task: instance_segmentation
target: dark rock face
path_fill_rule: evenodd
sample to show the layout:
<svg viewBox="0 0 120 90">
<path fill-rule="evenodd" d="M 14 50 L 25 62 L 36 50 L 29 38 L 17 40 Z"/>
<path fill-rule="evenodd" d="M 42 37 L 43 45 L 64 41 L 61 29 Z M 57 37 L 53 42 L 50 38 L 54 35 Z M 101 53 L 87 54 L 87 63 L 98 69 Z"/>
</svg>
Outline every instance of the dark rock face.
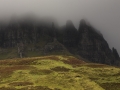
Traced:
<svg viewBox="0 0 120 90">
<path fill-rule="evenodd" d="M 50 25 L 43 23 L 37 23 L 33 21 L 29 20 L 25 20 L 23 21 L 19 21 L 11 22 L 7 25 L 4 25 L 0 23 L 0 48 L 1 48 L 0 52 L 3 52 L 3 50 L 7 50 L 7 48 L 12 47 L 12 48 L 17 47 L 18 51 L 19 57 L 24 57 L 24 52 L 34 51 L 34 53 L 38 51 L 39 51 L 42 53 L 53 53 L 58 52 L 62 54 L 63 54 L 64 51 L 68 51 L 73 54 L 81 56 L 86 59 L 87 59 L 92 62 L 99 63 L 107 64 L 112 65 L 120 65 L 120 59 L 116 49 L 113 48 L 112 50 L 110 49 L 108 44 L 100 32 L 93 28 L 89 23 L 84 20 L 81 20 L 78 31 L 74 26 L 71 20 L 69 20 L 64 27 L 60 28 L 56 27 L 52 22 L 48 24 Z M 33 47 L 32 47 L 28 45 L 33 45 Z M 29 48 L 25 48 L 25 46 L 27 47 Z M 64 49 L 68 48 L 67 49 L 67 50 Z"/>
<path fill-rule="evenodd" d="M 78 31 L 75 28 L 72 22 L 73 21 L 67 21 L 66 26 L 65 26 L 61 29 L 62 33 L 61 35 L 63 35 L 60 40 L 59 39 L 58 37 L 59 42 L 61 42 L 72 54 L 76 54 L 81 56 L 86 59 L 87 59 L 92 62 L 99 63 L 107 64 L 112 65 L 116 63 L 117 60 L 118 62 L 119 56 L 116 50 L 114 48 L 113 51 L 110 49 L 108 44 L 104 38 L 103 37 L 101 33 L 93 28 L 89 23 L 84 20 L 81 20 Z M 61 36 L 57 36 L 59 37 Z M 115 59 L 116 58 L 118 59 Z"/>
<path fill-rule="evenodd" d="M 114 56 L 108 45 L 108 44 L 100 33 L 97 32 L 94 28 L 89 25 L 87 25 L 87 24 L 83 19 L 80 24 L 79 28 L 78 32 L 79 30 L 79 37 L 78 50 L 78 54 L 85 58 L 86 58 L 93 62 L 100 63 L 108 64 L 110 65 L 114 63 Z"/>
<path fill-rule="evenodd" d="M 58 52 L 63 52 L 65 48 L 63 48 L 65 47 L 58 42 L 59 41 L 53 41 L 55 42 L 47 43 L 44 47 L 44 52 L 45 56 L 47 54 Z"/>
<path fill-rule="evenodd" d="M 17 46 L 17 44 L 21 42 L 25 44 L 28 43 L 36 43 L 40 41 L 40 38 L 43 38 L 44 40 L 48 39 L 46 40 L 51 41 L 53 38 L 52 23 L 51 26 L 46 25 L 48 24 L 37 23 L 33 21 L 29 20 L 25 20 L 23 21 L 15 21 L 17 22 L 12 21 L 6 26 L 1 25 L 0 30 L 0 46 L 4 48 L 9 47 L 13 47 Z"/>
<path fill-rule="evenodd" d="M 61 31 L 64 31 L 62 33 L 62 37 L 60 42 L 64 44 L 67 48 L 71 47 L 75 47 L 73 48 L 77 47 L 78 41 L 78 32 L 76 28 L 74 26 L 72 22 L 73 21 L 68 20 L 66 24 L 67 25 L 63 27 Z M 59 39 L 58 38 L 58 40 L 59 40 Z"/>
<path fill-rule="evenodd" d="M 115 59 L 119 59 L 120 58 L 118 53 L 116 49 L 114 48 L 112 48 L 113 56 L 114 54 Z"/>
</svg>

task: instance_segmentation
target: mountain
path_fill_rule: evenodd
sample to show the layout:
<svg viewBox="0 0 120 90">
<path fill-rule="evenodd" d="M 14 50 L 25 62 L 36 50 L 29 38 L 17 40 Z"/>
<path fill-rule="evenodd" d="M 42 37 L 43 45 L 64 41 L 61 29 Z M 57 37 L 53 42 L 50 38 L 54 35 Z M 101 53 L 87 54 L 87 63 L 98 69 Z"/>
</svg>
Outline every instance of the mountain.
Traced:
<svg viewBox="0 0 120 90">
<path fill-rule="evenodd" d="M 37 19 L 31 18 L 23 18 L 25 19 L 16 20 L 18 19 L 12 20 L 11 20 L 9 24 L 0 23 L 0 59 L 12 58 L 16 58 L 21 57 L 19 58 L 28 57 L 41 56 L 54 54 L 57 55 L 71 55 L 75 56 L 79 58 L 84 58 L 85 61 L 89 61 L 90 62 L 106 64 L 111 65 L 115 65 L 119 66 L 120 64 L 120 59 L 116 49 L 114 47 L 111 51 L 107 42 L 104 38 L 102 34 L 91 26 L 87 21 L 83 20 L 80 21 L 79 29 L 77 30 L 74 26 L 71 20 L 68 20 L 65 26 L 61 27 L 57 26 L 59 25 L 55 23 L 54 22 L 53 18 L 52 20 L 48 19 L 48 23 L 46 19 L 44 20 Z"/>
<path fill-rule="evenodd" d="M 115 56 L 112 51 L 109 47 L 107 42 L 104 38 L 101 33 L 97 32 L 93 27 L 83 20 L 81 20 L 81 24 L 80 22 L 78 33 L 79 31 L 79 38 L 78 49 L 78 53 L 83 57 L 88 59 L 93 62 L 107 64 L 112 65 L 115 61 Z M 120 57 L 118 56 L 117 56 L 118 58 L 117 59 Z M 116 52 L 117 54 L 117 51 Z"/>
<path fill-rule="evenodd" d="M 75 28 L 71 21 L 70 21 L 65 24 L 67 25 L 63 27 L 61 31 L 63 30 L 63 33 L 61 34 L 65 35 L 59 40 L 58 38 L 59 42 L 61 42 L 64 46 L 65 44 L 65 46 L 72 54 L 81 56 L 86 59 L 90 61 L 95 63 L 99 63 L 111 65 L 119 65 L 120 59 L 116 49 L 113 48 L 113 50 L 110 49 L 108 44 L 106 40 L 104 38 L 102 34 L 91 26 L 87 21 L 83 20 L 81 20 L 80 23 L 78 31 Z"/>
</svg>

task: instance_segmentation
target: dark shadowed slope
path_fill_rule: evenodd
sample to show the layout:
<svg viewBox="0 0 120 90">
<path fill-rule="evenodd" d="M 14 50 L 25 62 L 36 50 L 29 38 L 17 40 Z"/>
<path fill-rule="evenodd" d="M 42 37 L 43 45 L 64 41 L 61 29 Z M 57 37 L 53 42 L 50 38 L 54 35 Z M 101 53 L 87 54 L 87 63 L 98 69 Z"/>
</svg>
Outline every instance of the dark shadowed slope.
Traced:
<svg viewBox="0 0 120 90">
<path fill-rule="evenodd" d="M 120 61 L 119 56 L 117 52 L 118 51 L 114 49 L 112 50 L 110 49 L 108 44 L 100 32 L 93 28 L 87 21 L 83 20 L 81 20 L 78 31 L 76 28 L 75 28 L 72 22 L 73 21 L 68 20 L 65 26 L 60 28 L 59 28 L 57 24 L 52 21 L 43 20 L 41 21 L 29 18 L 24 19 L 20 20 L 11 20 L 11 22 L 7 25 L 5 25 L 1 23 L 0 28 L 0 59 L 10 58 L 21 57 L 30 57 L 47 55 L 49 52 L 49 56 L 51 54 L 59 54 L 64 55 L 62 54 L 69 55 L 71 53 L 76 56 L 80 56 L 84 58 L 89 60 L 91 62 L 107 64 L 112 65 L 120 65 L 119 63 Z"/>
</svg>

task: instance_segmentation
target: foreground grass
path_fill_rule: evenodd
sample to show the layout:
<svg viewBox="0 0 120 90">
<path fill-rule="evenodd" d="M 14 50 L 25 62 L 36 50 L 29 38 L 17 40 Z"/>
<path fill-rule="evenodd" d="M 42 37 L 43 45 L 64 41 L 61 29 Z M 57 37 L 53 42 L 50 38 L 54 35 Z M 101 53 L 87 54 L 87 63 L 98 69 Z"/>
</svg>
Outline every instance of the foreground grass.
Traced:
<svg viewBox="0 0 120 90">
<path fill-rule="evenodd" d="M 86 63 L 71 56 L 46 56 L 42 57 L 36 57 L 19 59 L 3 60 L 0 61 L 0 90 L 120 90 L 120 69 L 110 66 L 99 64 Z"/>
</svg>

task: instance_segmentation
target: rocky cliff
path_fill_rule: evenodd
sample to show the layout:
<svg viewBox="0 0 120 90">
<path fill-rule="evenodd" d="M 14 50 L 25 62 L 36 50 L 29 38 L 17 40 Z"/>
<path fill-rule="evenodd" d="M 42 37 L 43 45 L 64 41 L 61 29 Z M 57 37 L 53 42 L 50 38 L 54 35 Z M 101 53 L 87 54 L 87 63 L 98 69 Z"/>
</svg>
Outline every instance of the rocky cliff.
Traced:
<svg viewBox="0 0 120 90">
<path fill-rule="evenodd" d="M 82 56 L 83 58 L 87 59 L 91 62 L 107 64 L 112 65 L 119 65 L 120 59 L 116 49 L 114 47 L 111 51 L 107 42 L 104 38 L 101 33 L 92 27 L 89 23 L 84 20 L 81 20 L 80 23 L 78 31 L 74 26 L 72 22 L 73 21 L 68 20 L 65 26 L 61 27 L 55 26 L 52 20 L 50 23 L 44 23 L 40 21 L 36 21 L 29 19 L 26 19 L 22 20 L 12 21 L 7 25 L 0 23 L 0 57 L 6 57 L 6 55 L 9 55 L 8 59 L 9 58 L 11 54 L 18 53 L 17 56 L 13 56 L 16 57 L 24 57 L 40 55 L 51 54 L 52 52 L 62 54 L 67 54 L 62 52 L 67 52 L 68 54 L 68 51 L 74 55 Z"/>
<path fill-rule="evenodd" d="M 93 27 L 88 24 L 83 20 L 81 20 L 79 27 L 79 31 L 78 29 L 79 34 L 78 53 L 79 54 L 83 57 L 88 59 L 93 62 L 99 63 L 110 64 L 110 65 L 114 63 L 115 61 L 115 56 L 112 51 L 109 47 L 107 42 L 106 41 L 103 37 L 101 33 L 97 32 Z"/>
</svg>

